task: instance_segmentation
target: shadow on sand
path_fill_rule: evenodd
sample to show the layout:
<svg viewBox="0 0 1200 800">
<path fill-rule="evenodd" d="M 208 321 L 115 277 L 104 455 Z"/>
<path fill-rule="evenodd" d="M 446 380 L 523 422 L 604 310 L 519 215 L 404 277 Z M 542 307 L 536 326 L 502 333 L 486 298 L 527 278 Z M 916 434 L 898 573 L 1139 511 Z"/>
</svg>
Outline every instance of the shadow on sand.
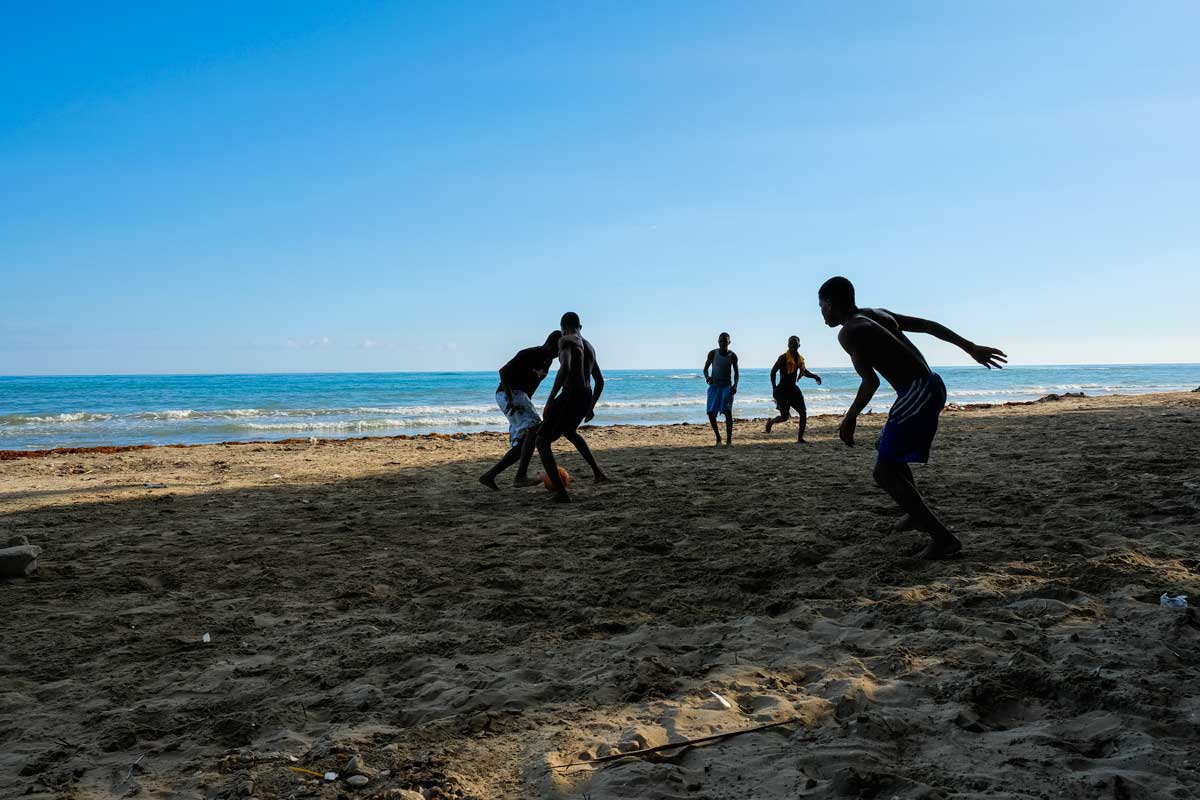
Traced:
<svg viewBox="0 0 1200 800">
<path fill-rule="evenodd" d="M 1148 774 L 1123 778 L 1158 792 L 1199 784 L 1170 760 L 1198 732 L 1196 711 L 1170 702 L 1200 661 L 1194 616 L 1167 616 L 1143 600 L 1165 587 L 1197 589 L 1193 539 L 1200 528 L 1193 449 L 1196 410 L 1158 417 L 1133 408 L 1037 416 L 948 416 L 933 465 L 917 477 L 968 547 L 958 563 L 925 564 L 897 556 L 921 537 L 888 533 L 896 511 L 870 480 L 871 448 L 848 450 L 833 441 L 832 424 L 817 424 L 809 448 L 793 447 L 791 427 L 771 438 L 746 431 L 730 452 L 706 447 L 706 429 L 664 446 L 620 446 L 620 432 L 587 434 L 614 483 L 596 488 L 569 444 L 555 447 L 575 478 L 576 504 L 556 507 L 542 488 L 489 492 L 474 481 L 493 456 L 312 484 L 152 493 L 129 501 L 59 502 L 0 517 L 4 535 L 24 534 L 48 550 L 38 577 L 0 585 L 3 692 L 0 696 L 0 792 L 151 794 L 215 797 L 251 779 L 267 797 L 295 792 L 297 777 L 276 760 L 220 761 L 229 748 L 288 752 L 319 772 L 357 752 L 392 775 L 374 779 L 367 797 L 386 786 L 420 786 L 483 796 L 706 797 L 741 788 L 749 797 L 925 795 L 998 788 L 1018 757 L 1024 775 L 1004 779 L 1030 792 L 1075 770 L 1091 780 L 1117 769 Z M 757 734 L 654 764 L 641 761 L 557 778 L 548 767 L 633 741 L 746 726 L 792 715 L 807 721 L 796 733 Z M 1096 714 L 1145 737 L 1137 768 L 1119 759 L 1105 725 L 1072 734 L 1063 725 Z M 707 708 L 709 688 L 733 698 L 734 709 Z M 997 748 L 1025 729 L 1029 748 Z M 1083 742 L 1083 756 L 1055 741 Z M 1119 760 L 1080 767 L 1078 759 Z"/>
</svg>

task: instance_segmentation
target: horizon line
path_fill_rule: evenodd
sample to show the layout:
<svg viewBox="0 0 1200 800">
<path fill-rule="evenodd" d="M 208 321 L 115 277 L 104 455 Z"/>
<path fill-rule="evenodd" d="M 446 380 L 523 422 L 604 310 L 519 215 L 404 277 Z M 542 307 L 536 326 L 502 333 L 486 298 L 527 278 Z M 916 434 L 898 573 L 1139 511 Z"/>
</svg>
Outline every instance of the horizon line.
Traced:
<svg viewBox="0 0 1200 800">
<path fill-rule="evenodd" d="M 345 370 L 334 371 L 295 372 L 291 371 L 241 372 L 168 372 L 146 373 L 139 372 L 119 373 L 46 373 L 0 374 L 0 380 L 16 378 L 78 378 L 191 377 L 298 376 L 355 375 L 469 375 L 492 374 L 498 370 Z M 1018 368 L 1157 367 L 1200 367 L 1200 362 L 1109 362 L 1069 363 L 1007 364 L 1004 369 Z M 609 372 L 652 371 L 693 371 L 692 367 L 621 367 L 608 369 Z M 969 364 L 932 364 L 931 369 L 954 369 L 981 366 Z M 852 366 L 832 366 L 812 365 L 824 370 L 839 370 L 854 371 Z M 769 366 L 749 366 L 742 369 L 770 369 Z M 699 368 L 694 368 L 697 376 L 703 371 Z"/>
</svg>

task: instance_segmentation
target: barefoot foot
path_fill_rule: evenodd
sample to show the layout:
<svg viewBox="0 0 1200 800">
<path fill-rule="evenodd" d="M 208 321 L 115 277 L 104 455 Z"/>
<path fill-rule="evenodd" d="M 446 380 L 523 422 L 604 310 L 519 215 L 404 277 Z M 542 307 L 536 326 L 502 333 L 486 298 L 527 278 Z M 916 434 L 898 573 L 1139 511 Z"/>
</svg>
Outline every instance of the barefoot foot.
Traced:
<svg viewBox="0 0 1200 800">
<path fill-rule="evenodd" d="M 769 435 L 772 431 L 774 421 L 773 419 L 766 422 L 765 433 Z"/>
<path fill-rule="evenodd" d="M 543 484 L 541 478 L 533 478 L 526 476 L 523 477 L 516 477 L 513 482 L 514 487 L 521 488 L 534 486 Z"/>
<path fill-rule="evenodd" d="M 947 560 L 960 557 L 962 549 L 962 541 L 950 534 L 948 538 L 932 541 L 919 553 L 914 557 L 920 560 Z"/>
<path fill-rule="evenodd" d="M 597 473 L 594 477 L 594 482 L 597 484 L 605 484 L 611 482 L 611 480 L 606 474 L 602 473 Z"/>
<path fill-rule="evenodd" d="M 897 520 L 893 527 L 893 532 L 903 532 L 917 529 L 917 525 L 911 514 L 905 513 Z"/>
<path fill-rule="evenodd" d="M 553 502 L 558 503 L 568 503 L 572 502 L 569 494 L 565 491 L 559 491 L 555 493 Z"/>
<path fill-rule="evenodd" d="M 494 491 L 498 491 L 499 488 L 494 479 L 494 477 L 489 474 L 485 474 L 478 478 L 479 482 L 486 487 Z"/>
</svg>

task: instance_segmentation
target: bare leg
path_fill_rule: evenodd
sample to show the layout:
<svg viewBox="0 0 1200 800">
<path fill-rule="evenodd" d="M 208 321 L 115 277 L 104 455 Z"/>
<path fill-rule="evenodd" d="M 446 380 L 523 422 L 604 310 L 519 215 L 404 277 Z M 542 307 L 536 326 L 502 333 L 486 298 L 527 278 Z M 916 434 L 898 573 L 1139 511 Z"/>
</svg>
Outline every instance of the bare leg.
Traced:
<svg viewBox="0 0 1200 800">
<path fill-rule="evenodd" d="M 593 470 L 594 479 L 596 483 L 604 483 L 609 480 L 605 473 L 599 467 L 588 445 L 578 431 L 574 431 L 563 435 L 567 440 L 572 443 L 584 459 Z"/>
<path fill-rule="evenodd" d="M 767 421 L 765 433 L 770 434 L 774 425 L 786 422 L 789 418 L 788 414 L 785 413 Z"/>
<path fill-rule="evenodd" d="M 493 490 L 499 490 L 495 480 L 498 475 L 521 458 L 523 442 L 509 449 L 502 458 L 496 465 L 481 476 L 478 479 L 482 484 Z"/>
<path fill-rule="evenodd" d="M 917 557 L 929 560 L 952 557 L 962 550 L 962 543 L 944 525 L 929 508 L 913 482 L 911 472 L 907 464 L 897 464 L 886 462 L 877 462 L 874 473 L 877 483 L 891 495 L 910 518 L 916 527 L 928 533 L 933 541 Z"/>
<path fill-rule="evenodd" d="M 712 429 L 716 437 L 716 445 L 720 446 L 722 442 L 717 421 L 717 417 L 716 413 L 709 413 L 708 416 Z"/>
<path fill-rule="evenodd" d="M 799 429 L 797 443 L 805 443 L 804 434 L 806 430 L 807 420 L 806 405 L 802 402 L 797 410 L 798 414 L 798 419 Z"/>
<path fill-rule="evenodd" d="M 919 525 L 918 521 L 910 514 L 905 511 L 892 528 L 896 532 L 901 532 L 918 529 Z M 894 465 L 897 475 L 915 488 L 915 481 L 908 463 L 900 463 Z"/>
<path fill-rule="evenodd" d="M 934 535 L 940 530 L 946 530 L 925 503 L 915 485 L 915 481 L 908 463 L 877 462 L 873 476 L 877 484 L 896 500 L 904 513 L 896 525 L 896 530 L 907 530 L 918 529 Z M 915 511 L 911 499 L 914 495 L 920 503 Z"/>
<path fill-rule="evenodd" d="M 521 444 L 520 460 L 514 482 L 514 486 L 529 486 L 536 485 L 540 481 L 528 477 L 528 470 L 536 445 L 538 429 L 534 428 L 526 432 Z"/>
<path fill-rule="evenodd" d="M 726 447 L 732 446 L 733 441 L 733 421 L 732 412 L 725 413 L 726 441 Z"/>
<path fill-rule="evenodd" d="M 556 461 L 551 448 L 550 436 L 539 432 L 537 439 L 537 447 L 545 472 L 555 489 L 555 502 L 565 503 L 570 502 L 570 498 L 560 478 Z"/>
</svg>

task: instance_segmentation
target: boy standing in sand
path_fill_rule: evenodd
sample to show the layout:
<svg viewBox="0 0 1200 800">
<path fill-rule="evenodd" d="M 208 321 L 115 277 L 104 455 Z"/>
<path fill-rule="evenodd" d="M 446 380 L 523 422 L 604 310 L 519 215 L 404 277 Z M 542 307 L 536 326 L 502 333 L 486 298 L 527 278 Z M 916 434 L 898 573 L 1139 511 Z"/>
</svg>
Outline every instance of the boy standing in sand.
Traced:
<svg viewBox="0 0 1200 800">
<path fill-rule="evenodd" d="M 703 370 L 704 377 L 709 386 L 707 397 L 707 415 L 716 438 L 716 446 L 720 446 L 722 441 L 716 418 L 718 414 L 724 414 L 726 426 L 726 447 L 731 446 L 733 426 L 732 410 L 733 398 L 736 393 L 739 379 L 738 355 L 728 348 L 732 339 L 727 332 L 722 332 L 718 338 L 718 348 L 709 351 Z"/>
<path fill-rule="evenodd" d="M 557 354 L 561 331 L 553 331 L 542 345 L 521 350 L 499 370 L 500 381 L 495 396 L 497 404 L 509 422 L 510 449 L 495 466 L 479 478 L 480 482 L 492 490 L 499 490 L 495 480 L 500 473 L 519 460 L 518 468 L 514 481 L 515 486 L 528 486 L 540 482 L 527 476 L 527 472 L 534 448 L 537 429 L 541 422 L 531 400 Z"/>
<path fill-rule="evenodd" d="M 774 424 L 785 422 L 790 418 L 790 410 L 794 409 L 798 415 L 799 430 L 797 443 L 804 443 L 807 417 L 804 397 L 797 383 L 803 377 L 814 379 L 818 385 L 822 385 L 822 378 L 806 369 L 805 361 L 799 352 L 800 339 L 794 335 L 788 338 L 787 349 L 777 360 L 772 368 L 770 375 L 773 397 L 781 414 L 766 423 L 766 433 L 770 434 Z M 779 377 L 778 386 L 776 380 L 777 373 Z"/>
<path fill-rule="evenodd" d="M 882 309 L 861 309 L 856 306 L 854 287 L 845 277 L 833 277 L 820 286 L 818 294 L 823 319 L 829 327 L 842 326 L 837 339 L 849 356 L 862 381 L 856 396 L 840 424 L 839 436 L 847 446 L 853 446 L 857 416 L 871 399 L 880 383 L 877 371 L 895 390 L 898 396 L 890 411 L 878 444 L 878 460 L 873 474 L 877 483 L 894 498 L 904 513 L 895 530 L 919 529 L 928 533 L 932 540 L 916 557 L 924 560 L 948 559 L 960 553 L 963 545 L 932 512 L 915 486 L 909 463 L 926 463 L 947 394 L 942 379 L 932 371 L 921 353 L 904 333 L 908 332 L 927 333 L 957 346 L 986 368 L 1002 368 L 1007 356 L 996 348 L 974 344 L 937 322 L 898 314 Z"/>
<path fill-rule="evenodd" d="M 578 432 L 579 425 L 594 418 L 596 404 L 603 390 L 604 381 L 593 346 L 581 336 L 581 321 L 575 312 L 566 312 L 561 319 L 561 337 L 558 343 L 559 369 L 544 410 L 544 420 L 537 433 L 537 447 L 546 474 L 552 482 L 555 490 L 555 502 L 570 502 L 570 497 L 560 477 L 551 444 L 559 438 L 564 437 L 571 442 L 592 469 L 596 483 L 603 483 L 609 480 L 597 464 L 586 442 Z"/>
</svg>

